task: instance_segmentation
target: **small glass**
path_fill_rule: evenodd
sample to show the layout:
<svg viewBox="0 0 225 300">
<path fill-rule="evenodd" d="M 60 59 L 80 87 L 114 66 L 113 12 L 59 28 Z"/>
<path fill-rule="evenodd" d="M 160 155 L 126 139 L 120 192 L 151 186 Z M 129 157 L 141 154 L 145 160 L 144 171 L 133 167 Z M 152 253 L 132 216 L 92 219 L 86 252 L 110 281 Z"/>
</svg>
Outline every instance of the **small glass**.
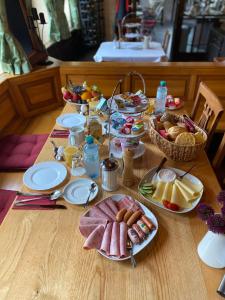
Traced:
<svg viewBox="0 0 225 300">
<path fill-rule="evenodd" d="M 66 163 L 70 168 L 72 165 L 72 158 L 76 153 L 78 151 L 78 147 L 72 146 L 67 146 L 64 150 L 64 158 L 66 162 Z"/>
<path fill-rule="evenodd" d="M 85 168 L 83 166 L 83 156 L 81 151 L 77 151 L 73 156 L 72 158 L 72 162 L 71 175 L 76 176 L 81 176 L 85 174 L 86 172 Z"/>
</svg>

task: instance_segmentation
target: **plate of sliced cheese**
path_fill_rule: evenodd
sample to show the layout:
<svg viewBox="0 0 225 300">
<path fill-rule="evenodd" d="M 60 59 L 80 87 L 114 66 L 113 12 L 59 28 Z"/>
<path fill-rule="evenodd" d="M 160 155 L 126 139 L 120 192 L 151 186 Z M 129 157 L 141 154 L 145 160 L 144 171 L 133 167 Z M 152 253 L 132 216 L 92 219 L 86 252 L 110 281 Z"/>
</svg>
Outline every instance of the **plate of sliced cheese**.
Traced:
<svg viewBox="0 0 225 300">
<path fill-rule="evenodd" d="M 157 206 L 170 211 L 177 213 L 186 213 L 194 209 L 198 204 L 202 196 L 204 187 L 201 181 L 196 177 L 190 174 L 186 174 L 181 180 L 178 176 L 182 176 L 186 172 L 179 169 L 173 168 L 161 169 L 158 174 L 154 174 L 156 169 L 157 168 L 153 168 L 147 173 L 141 181 L 139 185 L 139 193 L 148 201 Z"/>
</svg>

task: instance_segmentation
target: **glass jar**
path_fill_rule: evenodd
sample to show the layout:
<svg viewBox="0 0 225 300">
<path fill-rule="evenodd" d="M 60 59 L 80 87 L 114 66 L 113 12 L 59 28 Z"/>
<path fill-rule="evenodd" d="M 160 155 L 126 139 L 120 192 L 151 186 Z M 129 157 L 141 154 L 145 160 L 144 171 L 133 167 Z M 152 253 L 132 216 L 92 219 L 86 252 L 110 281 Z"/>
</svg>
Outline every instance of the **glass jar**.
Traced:
<svg viewBox="0 0 225 300">
<path fill-rule="evenodd" d="M 96 140 L 101 141 L 102 139 L 102 125 L 99 117 L 97 116 L 90 116 L 88 119 L 88 134 L 94 137 Z"/>
</svg>

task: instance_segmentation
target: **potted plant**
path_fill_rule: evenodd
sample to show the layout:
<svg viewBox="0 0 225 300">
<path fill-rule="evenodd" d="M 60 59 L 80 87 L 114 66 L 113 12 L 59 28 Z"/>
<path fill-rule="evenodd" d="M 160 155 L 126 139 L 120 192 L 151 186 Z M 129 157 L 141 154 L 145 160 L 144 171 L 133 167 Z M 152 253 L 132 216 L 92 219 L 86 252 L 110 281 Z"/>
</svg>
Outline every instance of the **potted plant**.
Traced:
<svg viewBox="0 0 225 300">
<path fill-rule="evenodd" d="M 225 268 L 225 191 L 221 191 L 217 196 L 217 200 L 221 207 L 220 213 L 215 213 L 212 207 L 202 203 L 198 205 L 197 210 L 199 217 L 204 221 L 205 221 L 208 227 L 208 231 L 200 242 L 197 249 L 199 256 L 204 263 L 211 267 L 218 268 Z"/>
</svg>

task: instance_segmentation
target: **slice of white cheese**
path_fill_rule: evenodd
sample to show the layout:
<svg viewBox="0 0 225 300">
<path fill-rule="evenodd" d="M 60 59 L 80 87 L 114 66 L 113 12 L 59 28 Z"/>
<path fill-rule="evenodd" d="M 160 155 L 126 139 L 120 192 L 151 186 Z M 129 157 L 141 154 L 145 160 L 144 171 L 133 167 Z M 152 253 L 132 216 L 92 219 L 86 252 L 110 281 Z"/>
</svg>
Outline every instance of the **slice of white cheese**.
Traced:
<svg viewBox="0 0 225 300">
<path fill-rule="evenodd" d="M 180 208 L 190 208 L 191 206 L 191 204 L 185 200 L 185 199 L 180 191 L 180 190 L 176 184 L 174 182 L 172 189 L 171 203 L 173 203 L 177 204 Z"/>
</svg>

